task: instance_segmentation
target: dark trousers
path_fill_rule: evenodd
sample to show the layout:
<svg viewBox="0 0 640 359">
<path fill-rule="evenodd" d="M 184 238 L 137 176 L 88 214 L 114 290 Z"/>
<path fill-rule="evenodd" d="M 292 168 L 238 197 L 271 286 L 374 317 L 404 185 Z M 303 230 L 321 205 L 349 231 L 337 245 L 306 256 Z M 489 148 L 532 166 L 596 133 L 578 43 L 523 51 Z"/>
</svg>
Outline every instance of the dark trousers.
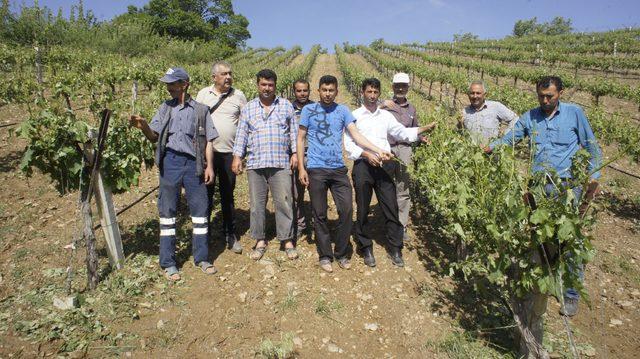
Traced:
<svg viewBox="0 0 640 359">
<path fill-rule="evenodd" d="M 305 231 L 307 227 L 306 219 L 306 213 L 304 205 L 304 200 L 305 186 L 300 182 L 298 177 L 299 173 L 296 169 L 295 171 L 294 169 L 292 179 L 293 206 L 294 218 L 295 223 L 296 221 L 295 232 L 296 238 L 300 233 Z"/>
<path fill-rule="evenodd" d="M 163 160 L 163 169 L 160 176 L 160 183 L 158 201 L 160 232 L 160 264 L 163 269 L 176 265 L 175 257 L 176 239 L 176 220 L 177 206 L 182 187 L 184 187 L 187 201 L 193 224 L 192 250 L 195 263 L 208 260 L 208 252 L 207 235 L 208 231 L 206 191 L 206 187 L 202 176 L 196 176 L 196 162 L 193 156 L 168 150 Z"/>
<path fill-rule="evenodd" d="M 343 167 L 336 169 L 324 169 L 318 168 L 308 169 L 309 181 L 309 191 L 312 208 L 317 249 L 320 259 L 344 258 L 347 254 L 349 245 L 349 239 L 352 227 L 352 188 L 347 175 L 347 168 Z M 332 250 L 330 229 L 328 225 L 327 210 L 327 190 L 331 191 L 339 216 L 337 229 L 335 239 L 335 251 Z"/>
<path fill-rule="evenodd" d="M 385 218 L 386 235 L 390 246 L 401 249 L 403 245 L 403 227 L 399 220 L 398 207 L 395 184 L 389 173 L 394 173 L 395 167 L 399 165 L 395 162 L 389 162 L 384 164 L 384 168 L 371 166 L 364 160 L 357 160 L 354 164 L 352 175 L 355 190 L 357 210 L 356 239 L 362 249 L 372 245 L 372 241 L 368 226 L 368 217 L 373 190 L 374 190 L 381 209 Z"/>
<path fill-rule="evenodd" d="M 215 194 L 215 185 L 218 183 L 223 221 L 223 236 L 231 235 L 235 234 L 235 219 L 234 192 L 236 181 L 236 176 L 231 169 L 231 165 L 233 158 L 232 153 L 226 153 L 214 152 L 214 173 L 215 171 L 214 183 L 207 186 L 208 206 L 208 218 L 210 218 L 214 206 L 213 201 Z"/>
</svg>

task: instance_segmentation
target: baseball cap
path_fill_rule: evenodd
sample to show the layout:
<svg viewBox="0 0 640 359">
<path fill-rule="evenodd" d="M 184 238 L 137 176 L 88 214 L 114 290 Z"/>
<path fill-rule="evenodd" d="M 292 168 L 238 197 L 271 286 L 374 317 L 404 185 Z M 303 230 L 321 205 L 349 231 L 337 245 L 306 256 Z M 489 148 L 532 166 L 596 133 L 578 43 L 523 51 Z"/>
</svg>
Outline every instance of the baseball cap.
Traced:
<svg viewBox="0 0 640 359">
<path fill-rule="evenodd" d="M 170 68 L 166 71 L 165 75 L 159 80 L 165 83 L 171 83 L 179 81 L 189 81 L 189 76 L 185 69 L 180 67 L 173 67 L 175 68 Z"/>
<path fill-rule="evenodd" d="M 410 82 L 409 75 L 405 73 L 396 73 L 393 77 L 392 83 L 406 83 L 408 84 Z"/>
</svg>

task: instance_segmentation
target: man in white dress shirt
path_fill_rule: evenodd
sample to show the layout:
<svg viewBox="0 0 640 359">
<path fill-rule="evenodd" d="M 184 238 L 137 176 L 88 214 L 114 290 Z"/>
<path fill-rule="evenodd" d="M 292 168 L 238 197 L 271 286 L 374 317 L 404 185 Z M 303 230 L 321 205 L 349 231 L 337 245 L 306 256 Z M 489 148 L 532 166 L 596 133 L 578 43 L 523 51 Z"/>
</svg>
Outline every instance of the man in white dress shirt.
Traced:
<svg viewBox="0 0 640 359">
<path fill-rule="evenodd" d="M 401 252 L 403 245 L 403 227 L 399 220 L 395 183 L 392 176 L 399 164 L 395 160 L 384 162 L 374 153 L 364 150 L 355 143 L 349 134 L 345 133 L 345 148 L 349 158 L 355 161 L 352 172 L 352 176 L 356 197 L 357 212 L 356 239 L 363 255 L 365 264 L 371 267 L 376 265 L 375 259 L 372 248 L 372 239 L 369 233 L 367 225 L 372 193 L 375 189 L 376 196 L 385 219 L 386 227 L 386 236 L 388 240 L 388 252 L 393 264 L 400 267 L 404 266 Z M 435 128 L 435 122 L 426 126 L 408 128 L 398 122 L 390 112 L 378 108 L 378 101 L 381 85 L 379 79 L 369 78 L 363 81 L 362 85 L 363 105 L 352 112 L 356 120 L 356 126 L 359 132 L 373 144 L 385 151 L 390 151 L 388 136 L 403 141 L 412 142 L 417 140 L 419 134 Z"/>
</svg>

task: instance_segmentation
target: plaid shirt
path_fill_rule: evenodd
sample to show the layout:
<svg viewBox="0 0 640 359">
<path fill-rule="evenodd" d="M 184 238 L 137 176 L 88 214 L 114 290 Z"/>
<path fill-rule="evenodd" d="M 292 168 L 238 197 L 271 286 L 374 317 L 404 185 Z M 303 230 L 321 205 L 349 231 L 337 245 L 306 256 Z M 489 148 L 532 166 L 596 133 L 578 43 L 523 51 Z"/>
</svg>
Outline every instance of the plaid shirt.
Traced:
<svg viewBox="0 0 640 359">
<path fill-rule="evenodd" d="M 266 113 L 258 97 L 250 101 L 243 107 L 240 115 L 233 152 L 233 156 L 247 157 L 247 169 L 271 168 L 288 168 L 290 164 L 290 155 L 296 152 L 296 143 L 298 127 L 297 121 L 294 115 L 294 109 L 292 105 L 286 98 L 276 97 L 270 108 L 270 113 Z"/>
</svg>

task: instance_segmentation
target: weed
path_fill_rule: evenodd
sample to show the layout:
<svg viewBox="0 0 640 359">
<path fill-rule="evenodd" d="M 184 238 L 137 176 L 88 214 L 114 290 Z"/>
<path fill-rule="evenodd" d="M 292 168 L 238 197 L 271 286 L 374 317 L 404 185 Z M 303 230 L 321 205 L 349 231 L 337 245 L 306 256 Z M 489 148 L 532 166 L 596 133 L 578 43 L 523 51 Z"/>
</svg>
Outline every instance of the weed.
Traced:
<svg viewBox="0 0 640 359">
<path fill-rule="evenodd" d="M 513 358 L 513 356 L 508 354 L 503 354 L 487 345 L 488 343 L 474 338 L 467 334 L 461 333 L 454 333 L 439 341 L 430 341 L 425 344 L 425 346 L 434 350 L 439 354 L 445 354 L 445 356 L 451 359 L 482 358 Z"/>
<path fill-rule="evenodd" d="M 297 299 L 293 291 L 293 290 L 290 289 L 287 294 L 287 295 L 284 300 L 280 303 L 280 307 L 284 310 L 295 310 L 297 306 Z"/>
<path fill-rule="evenodd" d="M 284 359 L 293 357 L 294 353 L 295 353 L 293 340 L 294 334 L 290 332 L 282 334 L 280 342 L 274 342 L 269 339 L 266 339 L 262 341 L 258 350 L 256 354 L 262 357 L 270 359 Z"/>
<path fill-rule="evenodd" d="M 315 303 L 315 313 L 321 316 L 325 316 L 326 317 L 330 315 L 334 311 L 342 309 L 342 304 L 336 301 L 330 302 L 322 295 L 318 297 Z"/>
</svg>

